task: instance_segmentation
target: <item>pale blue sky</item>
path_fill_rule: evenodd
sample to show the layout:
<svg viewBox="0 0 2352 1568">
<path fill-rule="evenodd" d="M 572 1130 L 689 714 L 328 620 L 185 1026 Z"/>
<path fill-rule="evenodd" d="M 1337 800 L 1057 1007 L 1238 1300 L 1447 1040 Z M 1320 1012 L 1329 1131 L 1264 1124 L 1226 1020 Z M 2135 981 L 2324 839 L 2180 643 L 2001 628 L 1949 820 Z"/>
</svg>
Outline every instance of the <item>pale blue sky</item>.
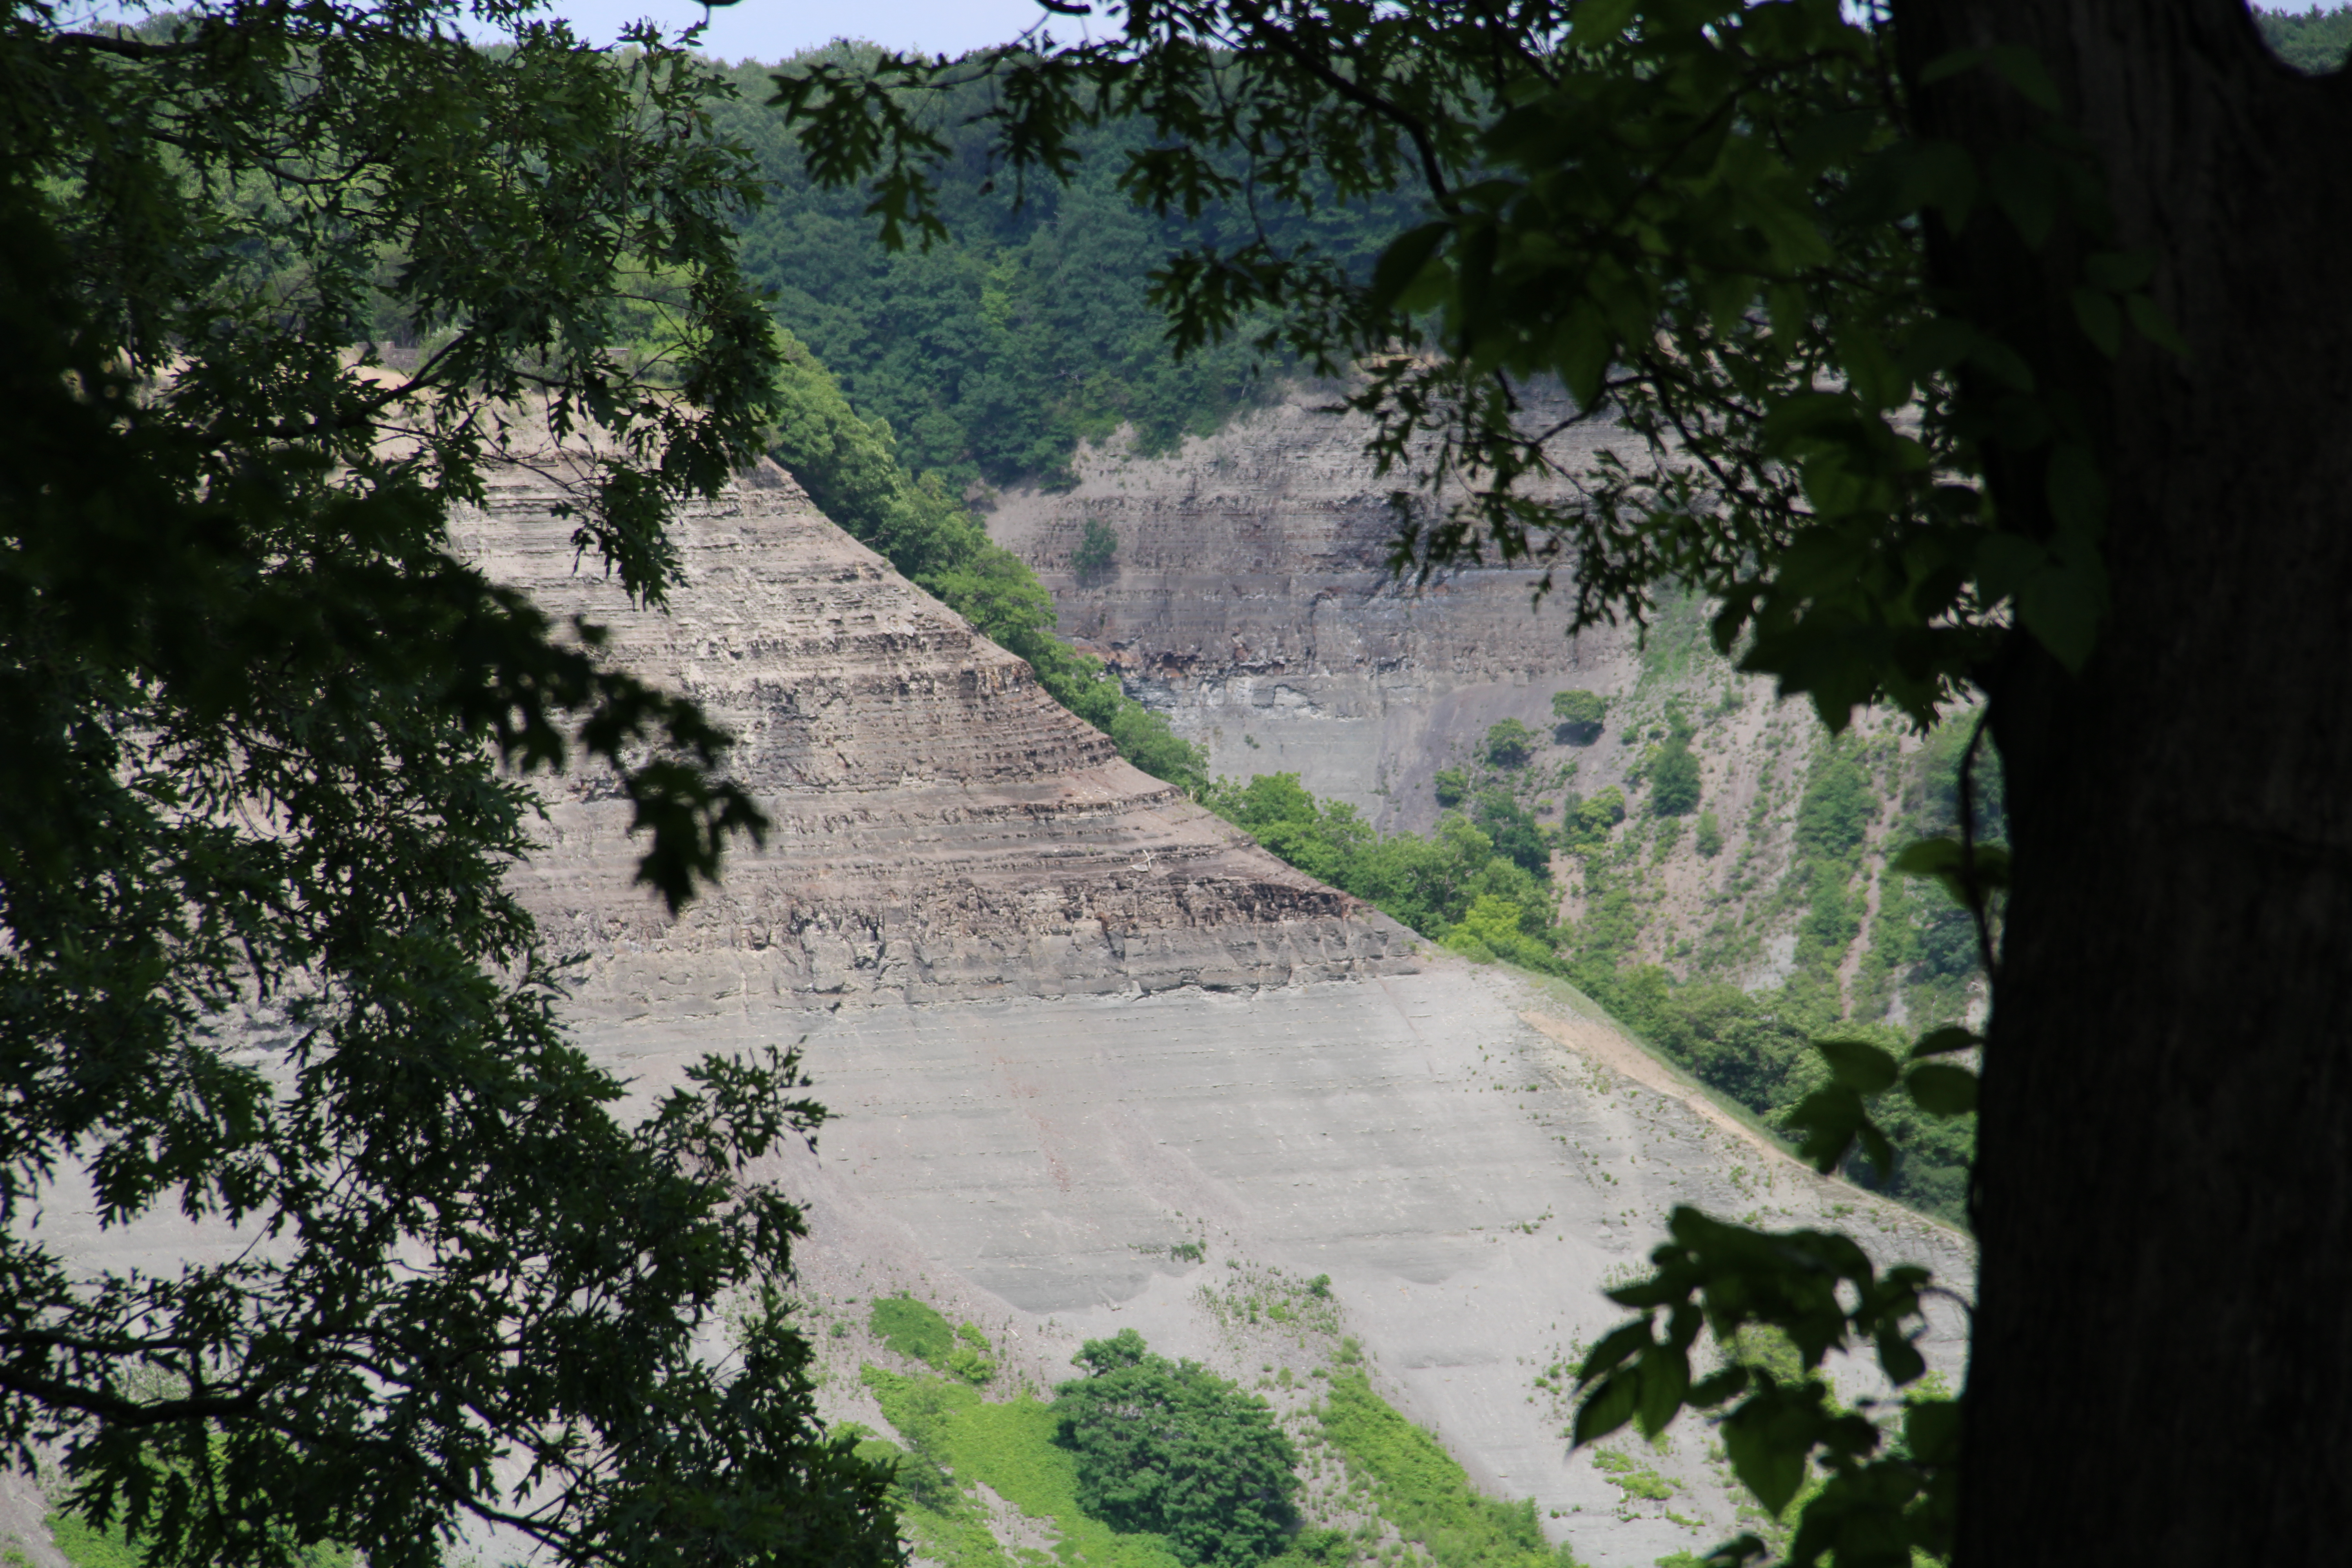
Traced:
<svg viewBox="0 0 2352 1568">
<path fill-rule="evenodd" d="M 736 5 L 709 10 L 710 26 L 700 46 L 704 52 L 722 58 L 774 61 L 839 37 L 865 39 L 889 47 L 953 54 L 1010 40 L 1048 15 L 1031 0 L 741 0 Z M 703 17 L 704 6 L 690 0 L 553 0 L 548 9 L 567 18 L 586 39 L 607 42 L 629 21 L 649 17 L 670 33 Z M 1049 28 L 1058 39 L 1082 37 L 1086 22 L 1055 16 Z"/>
</svg>

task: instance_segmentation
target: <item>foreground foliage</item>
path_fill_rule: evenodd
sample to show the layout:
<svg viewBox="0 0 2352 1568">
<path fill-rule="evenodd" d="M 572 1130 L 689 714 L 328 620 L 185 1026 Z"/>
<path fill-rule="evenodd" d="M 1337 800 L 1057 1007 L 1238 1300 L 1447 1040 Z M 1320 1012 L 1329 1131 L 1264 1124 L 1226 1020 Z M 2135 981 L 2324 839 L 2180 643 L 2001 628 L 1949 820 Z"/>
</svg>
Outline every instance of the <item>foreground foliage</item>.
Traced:
<svg viewBox="0 0 2352 1568">
<path fill-rule="evenodd" d="M 706 1062 L 624 1122 L 622 1083 L 584 1058 L 556 1022 L 562 977 L 504 878 L 529 847 L 535 802 L 519 774 L 579 759 L 604 766 L 649 840 L 639 877 L 674 909 L 715 874 L 724 838 L 761 826 L 750 799 L 712 774 L 727 742 L 694 708 L 608 668 L 594 627 L 564 629 L 446 552 L 448 509 L 480 497 L 485 466 L 520 452 L 568 488 L 573 542 L 639 603 L 659 604 L 674 567 L 664 519 L 755 455 L 772 410 L 770 324 L 731 261 L 732 212 L 753 194 L 741 162 L 706 133 L 707 72 L 648 34 L 614 58 L 507 4 L 373 8 L 224 2 L 133 29 L 79 30 L 59 7 L 12 0 L 0 24 L 0 1448 L 26 1468 L 37 1442 L 59 1456 L 72 1509 L 161 1564 L 299 1564 L 337 1542 L 383 1568 L 443 1563 L 462 1531 L 497 1526 L 562 1563 L 895 1562 L 884 1475 L 819 1430 L 803 1342 L 773 1300 L 753 1308 L 725 1365 L 696 1352 L 723 1300 L 786 1269 L 801 1215 L 744 1167 L 820 1121 L 789 1053 Z M 221 1241 L 182 1264 L 131 1268 L 36 1223 L 58 1208 L 92 1211 L 110 1247 L 205 1225 Z M 509 46 L 474 49 L 460 26 L 507 27 Z"/>
</svg>

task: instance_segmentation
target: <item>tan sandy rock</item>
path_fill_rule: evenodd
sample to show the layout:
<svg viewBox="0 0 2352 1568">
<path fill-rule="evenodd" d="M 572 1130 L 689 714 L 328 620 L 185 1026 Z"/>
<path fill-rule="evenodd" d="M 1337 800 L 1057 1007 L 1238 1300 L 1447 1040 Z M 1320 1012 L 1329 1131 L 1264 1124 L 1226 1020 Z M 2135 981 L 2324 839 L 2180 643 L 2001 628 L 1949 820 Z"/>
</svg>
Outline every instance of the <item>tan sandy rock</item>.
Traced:
<svg viewBox="0 0 2352 1568">
<path fill-rule="evenodd" d="M 765 466 L 719 501 L 690 508 L 674 531 L 683 577 L 664 612 L 631 607 L 616 586 L 578 563 L 549 484 L 525 468 L 496 475 L 488 506 L 457 520 L 458 549 L 560 618 L 580 614 L 610 628 L 615 659 L 639 675 L 691 696 L 739 738 L 728 766 L 772 819 L 765 847 L 736 847 L 722 884 L 676 921 L 628 876 L 639 848 L 608 773 L 569 773 L 551 788 L 544 850 L 518 873 L 552 947 L 585 957 L 580 1005 L 615 1017 L 705 1010 L 724 998 L 761 993 L 803 1005 L 1163 990 L 1173 986 L 1252 987 L 1377 972 L 1401 962 L 1405 934 L 1385 917 L 1286 867 L 1171 787 L 1123 763 L 1107 739 L 1051 700 L 1029 669 L 824 519 L 787 475 Z"/>
</svg>

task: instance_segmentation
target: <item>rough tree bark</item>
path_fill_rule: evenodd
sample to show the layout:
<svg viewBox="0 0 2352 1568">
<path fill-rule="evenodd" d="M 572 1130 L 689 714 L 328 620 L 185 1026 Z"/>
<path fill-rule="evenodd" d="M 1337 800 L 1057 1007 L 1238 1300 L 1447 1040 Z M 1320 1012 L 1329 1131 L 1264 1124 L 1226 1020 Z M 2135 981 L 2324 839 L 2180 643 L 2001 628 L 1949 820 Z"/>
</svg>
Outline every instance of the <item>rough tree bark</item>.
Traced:
<svg viewBox="0 0 2352 1568">
<path fill-rule="evenodd" d="M 2195 352 L 2185 364 L 2138 341 L 2109 364 L 2071 331 L 2069 253 L 2032 258 L 1990 221 L 1937 248 L 1937 270 L 1982 320 L 2030 351 L 2042 378 L 2082 393 L 2112 489 L 2106 552 L 2114 601 L 2095 656 L 2078 678 L 2023 646 L 1989 674 L 1993 727 L 2006 762 L 2017 871 L 1985 1077 L 1977 1209 L 1982 1249 L 1959 1558 L 1967 1565 L 2337 1562 L 2352 1534 L 2352 73 L 2306 80 L 2266 54 L 2237 0 L 1911 0 L 1896 15 L 1909 73 L 1952 47 L 2020 42 L 2038 50 L 2105 167 L 2124 243 L 2161 252 L 2154 292 Z M 1986 153 L 2024 132 L 2033 112 L 1986 72 L 1918 92 L 1922 128 Z M 2030 463 L 1992 475 L 2004 516 L 2032 521 L 2043 510 Z"/>
</svg>

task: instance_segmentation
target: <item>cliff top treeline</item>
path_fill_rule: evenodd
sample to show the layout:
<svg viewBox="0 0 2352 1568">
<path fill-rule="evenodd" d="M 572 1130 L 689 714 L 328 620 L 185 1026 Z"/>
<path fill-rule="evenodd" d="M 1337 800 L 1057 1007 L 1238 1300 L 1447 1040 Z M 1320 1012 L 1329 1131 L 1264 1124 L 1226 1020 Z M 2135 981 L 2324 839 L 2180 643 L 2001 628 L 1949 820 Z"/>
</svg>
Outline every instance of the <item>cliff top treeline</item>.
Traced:
<svg viewBox="0 0 2352 1568">
<path fill-rule="evenodd" d="M 865 46 L 837 44 L 773 67 L 746 61 L 730 73 L 740 97 L 711 107 L 718 132 L 751 149 L 771 188 L 766 205 L 744 218 L 740 257 L 747 277 L 772 289 L 776 317 L 833 372 L 860 415 L 887 421 L 900 460 L 915 474 L 937 472 L 952 489 L 1064 478 L 1075 444 L 1131 424 L 1147 450 L 1207 433 L 1256 399 L 1260 384 L 1249 344 L 1229 340 L 1178 360 L 1169 352 L 1166 318 L 1150 297 L 1152 268 L 1192 243 L 1228 241 L 1257 218 L 1213 203 L 1195 225 L 1160 221 L 1131 205 L 1117 184 L 1129 153 L 1144 143 L 1139 126 L 1114 126 L 1081 135 L 1082 164 L 1066 185 L 1001 179 L 986 159 L 982 87 L 940 96 L 933 121 L 951 153 L 941 196 L 950 238 L 890 253 L 874 245 L 863 192 L 822 189 L 810 180 L 780 114 L 768 107 L 773 72 L 809 59 L 858 53 Z M 1379 204 L 1265 216 L 1265 234 L 1279 246 L 1307 239 L 1360 259 L 1367 270 L 1385 238 L 1413 220 L 1411 202 L 1392 195 Z"/>
</svg>

